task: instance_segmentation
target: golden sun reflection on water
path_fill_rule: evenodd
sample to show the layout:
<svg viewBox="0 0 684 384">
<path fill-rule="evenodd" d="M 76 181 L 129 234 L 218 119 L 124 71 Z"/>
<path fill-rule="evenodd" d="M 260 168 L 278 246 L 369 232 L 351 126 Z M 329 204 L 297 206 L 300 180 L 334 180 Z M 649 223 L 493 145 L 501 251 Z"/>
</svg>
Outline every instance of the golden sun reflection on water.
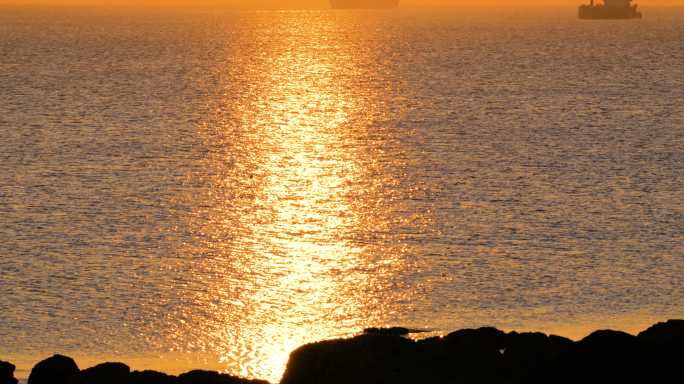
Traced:
<svg viewBox="0 0 684 384">
<path fill-rule="evenodd" d="M 679 99 L 677 77 L 659 70 L 666 49 L 681 53 L 680 42 L 672 35 L 676 17 L 645 34 L 625 28 L 622 44 L 557 17 L 521 19 L 507 15 L 441 15 L 394 12 L 157 12 L 153 14 L 51 13 L 32 19 L 23 11 L 7 18 L 9 59 L 22 64 L 2 78 L 9 109 L 2 117 L 7 133 L 1 143 L 0 186 L 0 242 L 4 246 L 0 264 L 0 356 L 18 365 L 19 377 L 26 377 L 37 360 L 56 352 L 73 356 L 82 369 L 104 361 L 125 361 L 134 369 L 154 369 L 176 374 L 200 367 L 278 382 L 290 351 L 306 342 L 354 334 L 368 326 L 403 326 L 443 333 L 466 327 L 494 326 L 505 329 L 545 331 L 578 338 L 599 327 L 638 332 L 656 321 L 682 317 L 682 256 L 681 129 L 682 106 L 667 101 Z M 587 43 L 603 52 L 592 56 L 597 68 L 615 68 L 617 58 L 628 55 L 639 71 L 589 71 L 571 64 L 587 58 Z M 629 87 L 637 77 L 654 87 Z M 597 85 L 588 95 L 584 82 Z"/>
<path fill-rule="evenodd" d="M 238 105 L 227 104 L 236 122 L 204 128 L 220 131 L 231 158 L 215 157 L 209 166 L 218 170 L 211 186 L 214 206 L 204 207 L 210 217 L 201 229 L 217 256 L 204 259 L 203 274 L 217 277 L 206 282 L 207 290 L 198 294 L 197 301 L 212 303 L 213 324 L 196 324 L 205 330 L 204 343 L 219 351 L 219 359 L 229 373 L 278 381 L 284 369 L 290 352 L 304 343 L 355 332 L 365 325 L 381 321 L 384 310 L 372 293 L 384 285 L 383 276 L 404 265 L 395 262 L 401 251 L 369 254 L 366 244 L 357 240 L 370 228 L 381 231 L 388 226 L 361 197 L 377 202 L 382 197 L 374 194 L 380 181 L 373 179 L 373 148 L 364 145 L 363 126 L 354 126 L 354 120 L 369 115 L 380 115 L 368 101 L 374 91 L 347 82 L 357 74 L 345 73 L 344 58 L 326 55 L 325 48 L 340 43 L 325 33 L 326 25 L 300 21 L 287 26 L 280 25 L 281 39 L 260 45 L 268 54 L 254 56 L 253 71 L 242 76 L 253 76 L 251 90 L 241 96 Z M 287 33 L 308 34 L 316 41 L 298 46 L 287 38 Z M 355 55 L 351 48 L 346 52 L 335 45 L 335 54 Z"/>
<path fill-rule="evenodd" d="M 285 13 L 250 14 L 251 29 L 236 34 L 233 48 L 227 48 L 217 78 L 222 91 L 208 101 L 216 111 L 198 126 L 207 155 L 191 184 L 193 195 L 182 197 L 190 208 L 185 227 L 190 229 L 180 260 L 166 276 L 179 276 L 171 284 L 169 324 L 173 351 L 206 358 L 211 369 L 278 382 L 291 350 L 310 341 L 352 335 L 367 326 L 397 325 L 434 330 L 438 334 L 463 327 L 496 326 L 503 329 L 537 330 L 578 337 L 589 329 L 614 325 L 630 331 L 657 319 L 653 314 L 627 316 L 627 321 L 610 320 L 616 307 L 600 309 L 614 302 L 616 281 L 625 290 L 632 263 L 601 240 L 582 239 L 573 233 L 594 233 L 593 216 L 570 217 L 561 203 L 549 214 L 547 204 L 557 185 L 548 174 L 564 181 L 565 172 L 544 164 L 557 164 L 559 153 L 571 153 L 559 145 L 552 154 L 527 136 L 496 129 L 476 116 L 461 121 L 458 113 L 448 112 L 474 102 L 481 111 L 479 98 L 460 98 L 450 92 L 464 82 L 477 95 L 480 84 L 464 75 L 452 81 L 445 71 L 449 92 L 432 97 L 438 81 L 427 83 L 410 73 L 435 58 L 414 39 L 413 48 L 424 55 L 416 62 L 398 53 L 407 48 L 398 25 L 382 29 L 382 17 L 360 23 L 350 15 Z M 522 161 L 515 179 L 508 164 L 533 148 L 541 163 Z M 587 207 L 586 197 L 572 193 L 570 207 Z M 507 102 L 492 95 L 494 105 Z M 589 286 L 598 279 L 603 286 Z M 622 275 L 612 273 L 618 265 Z"/>
<path fill-rule="evenodd" d="M 291 350 L 313 336 L 306 325 L 312 321 L 334 323 L 334 312 L 340 304 L 335 296 L 340 282 L 336 275 L 355 263 L 354 259 L 360 252 L 345 241 L 345 233 L 356 225 L 355 214 L 345 199 L 345 194 L 359 170 L 339 145 L 343 138 L 338 128 L 346 119 L 344 100 L 338 97 L 329 83 L 329 68 L 311 63 L 312 58 L 291 51 L 275 64 L 275 71 L 295 65 L 298 70 L 316 78 L 300 78 L 282 83 L 277 81 L 260 113 L 280 119 L 276 124 L 260 127 L 268 143 L 261 167 L 263 178 L 255 188 L 255 205 L 267 207 L 265 216 L 259 210 L 245 217 L 244 222 L 248 235 L 244 240 L 247 247 L 241 251 L 252 255 L 253 269 L 266 274 L 253 294 L 249 305 L 261 316 L 257 331 L 262 340 L 253 340 L 263 357 L 254 360 L 259 366 L 250 367 L 248 362 L 241 367 L 243 375 L 249 375 L 258 370 L 273 372 L 281 371 Z M 327 324 L 327 329 L 336 324 Z M 275 268 L 278 272 L 270 275 Z"/>
</svg>

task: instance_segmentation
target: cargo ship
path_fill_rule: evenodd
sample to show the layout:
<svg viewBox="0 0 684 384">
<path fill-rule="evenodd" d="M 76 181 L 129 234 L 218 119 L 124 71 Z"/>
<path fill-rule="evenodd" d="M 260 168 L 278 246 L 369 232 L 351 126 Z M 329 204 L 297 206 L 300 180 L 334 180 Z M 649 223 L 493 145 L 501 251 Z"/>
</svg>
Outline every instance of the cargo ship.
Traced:
<svg viewBox="0 0 684 384">
<path fill-rule="evenodd" d="M 332 8 L 337 9 L 383 9 L 396 8 L 399 4 L 399 0 L 330 0 Z"/>
<path fill-rule="evenodd" d="M 642 18 L 642 14 L 638 10 L 638 5 L 632 4 L 632 0 L 604 0 L 602 4 L 596 4 L 594 0 L 591 0 L 589 5 L 581 5 L 579 8 L 579 19 L 638 19 Z"/>
</svg>

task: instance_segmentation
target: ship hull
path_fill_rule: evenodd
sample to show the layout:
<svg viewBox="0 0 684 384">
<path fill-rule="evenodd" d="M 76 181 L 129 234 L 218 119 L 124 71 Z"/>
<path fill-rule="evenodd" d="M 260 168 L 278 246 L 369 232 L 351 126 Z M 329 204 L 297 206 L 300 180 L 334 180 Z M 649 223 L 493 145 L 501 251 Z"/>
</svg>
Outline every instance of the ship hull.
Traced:
<svg viewBox="0 0 684 384">
<path fill-rule="evenodd" d="M 337 9 L 385 9 L 394 8 L 398 7 L 399 0 L 330 0 L 332 8 Z"/>
<path fill-rule="evenodd" d="M 579 7 L 579 18 L 582 19 L 641 19 L 642 15 L 641 12 L 637 11 L 636 6 L 625 8 L 619 8 L 615 9 L 610 7 L 600 6 L 583 5 Z"/>
</svg>

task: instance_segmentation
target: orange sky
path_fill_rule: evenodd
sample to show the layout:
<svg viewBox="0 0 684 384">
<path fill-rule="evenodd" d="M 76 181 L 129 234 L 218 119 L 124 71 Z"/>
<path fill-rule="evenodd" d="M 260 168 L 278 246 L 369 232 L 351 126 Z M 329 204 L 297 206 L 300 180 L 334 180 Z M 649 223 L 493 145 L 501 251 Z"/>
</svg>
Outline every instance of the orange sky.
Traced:
<svg viewBox="0 0 684 384">
<path fill-rule="evenodd" d="M 105 4 L 126 5 L 215 5 L 234 7 L 255 7 L 259 8 L 266 7 L 327 7 L 328 0 L 0 0 L 0 4 L 21 4 L 66 5 L 76 4 L 97 5 Z M 463 6 L 502 5 L 510 6 L 517 5 L 529 5 L 572 6 L 587 2 L 590 0 L 402 0 L 402 4 L 406 6 L 451 5 Z M 643 6 L 676 5 L 684 6 L 684 0 L 639 0 L 636 2 Z"/>
</svg>

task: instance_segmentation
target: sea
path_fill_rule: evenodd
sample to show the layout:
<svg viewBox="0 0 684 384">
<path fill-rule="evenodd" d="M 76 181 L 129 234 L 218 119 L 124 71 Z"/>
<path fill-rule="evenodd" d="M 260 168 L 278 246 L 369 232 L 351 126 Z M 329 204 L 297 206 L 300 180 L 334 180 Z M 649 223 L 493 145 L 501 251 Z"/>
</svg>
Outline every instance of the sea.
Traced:
<svg viewBox="0 0 684 384">
<path fill-rule="evenodd" d="M 17 364 L 17 376 L 26 379 L 34 363 L 57 352 L 74 357 L 82 369 L 103 361 L 124 361 L 134 369 L 156 369 L 175 374 L 199 367 L 278 382 L 291 351 L 305 343 L 354 335 L 371 326 L 405 326 L 436 335 L 467 327 L 495 326 L 505 330 L 534 330 L 580 339 L 595 329 L 613 328 L 635 333 L 658 321 L 684 317 L 684 8 L 645 8 L 643 20 L 580 21 L 572 7 L 505 9 L 402 9 L 391 11 L 337 11 L 327 10 L 243 11 L 191 8 L 64 8 L 4 7 L 0 9 L 0 358 Z"/>
</svg>

